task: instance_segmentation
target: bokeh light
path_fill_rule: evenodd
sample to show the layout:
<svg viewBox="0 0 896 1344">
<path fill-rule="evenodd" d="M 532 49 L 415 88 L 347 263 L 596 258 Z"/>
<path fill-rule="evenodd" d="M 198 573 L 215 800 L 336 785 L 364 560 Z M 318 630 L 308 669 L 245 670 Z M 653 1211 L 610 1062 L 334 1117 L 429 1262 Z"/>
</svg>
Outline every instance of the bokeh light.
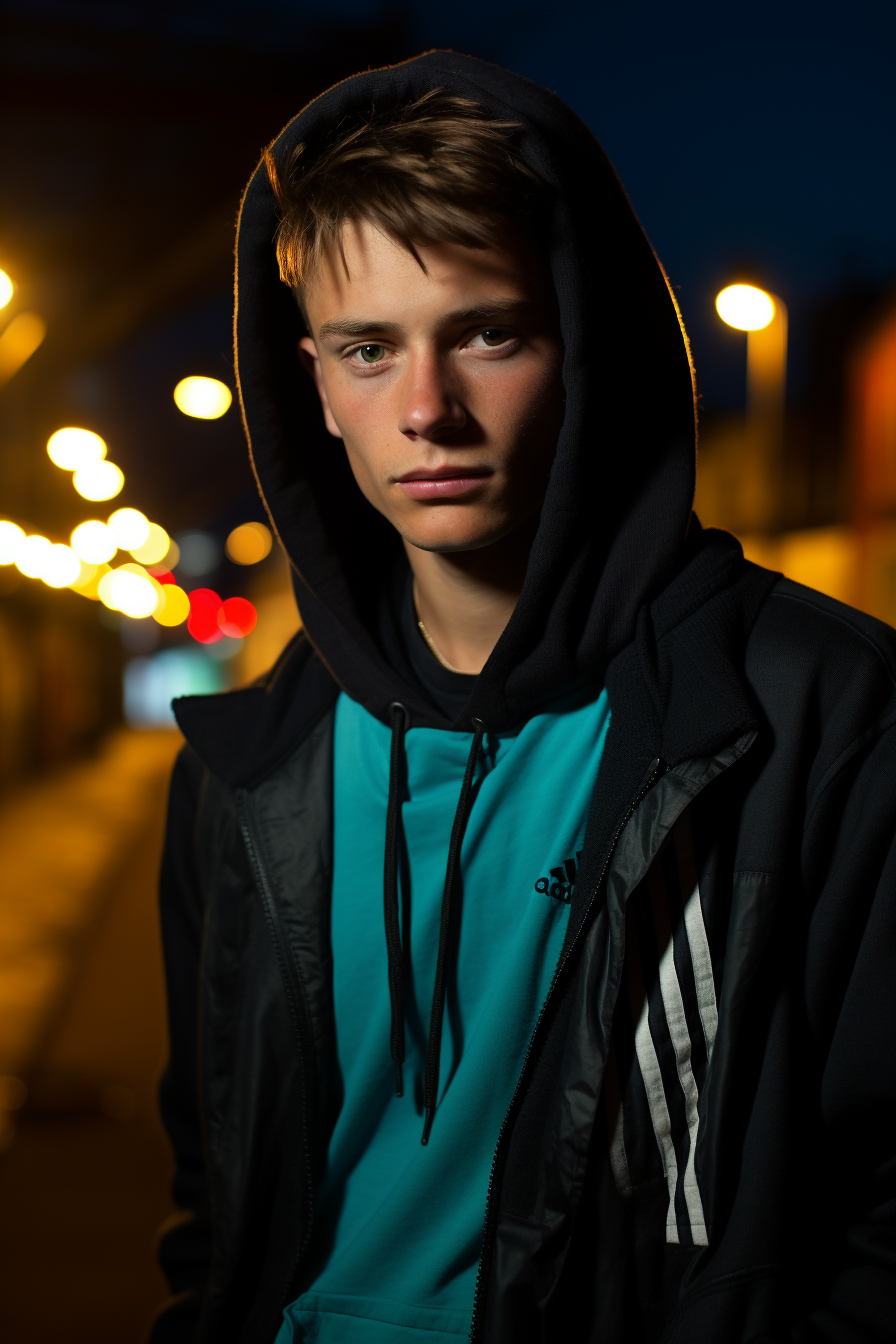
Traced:
<svg viewBox="0 0 896 1344">
<path fill-rule="evenodd" d="M 93 600 L 99 600 L 98 588 L 105 575 L 112 572 L 109 564 L 95 565 L 85 564 L 82 560 L 80 572 L 76 580 L 68 586 L 80 595 Z"/>
<path fill-rule="evenodd" d="M 111 560 L 118 550 L 118 543 L 111 528 L 99 520 L 91 520 L 78 525 L 71 534 L 71 545 L 74 552 L 82 561 L 94 565 L 102 564 Z"/>
<path fill-rule="evenodd" d="M 162 588 L 163 598 L 153 615 L 155 620 L 161 625 L 171 627 L 181 624 L 191 615 L 191 609 L 190 598 L 184 590 L 172 583 L 165 583 Z"/>
<path fill-rule="evenodd" d="M 16 524 L 6 520 L 0 520 L 0 565 L 7 565 L 15 562 L 26 536 L 24 530 Z"/>
<path fill-rule="evenodd" d="M 270 531 L 264 524 L 256 522 L 248 522 L 233 529 L 227 539 L 225 548 L 228 558 L 235 563 L 242 565 L 252 565 L 266 558 L 272 548 L 272 536 Z"/>
<path fill-rule="evenodd" d="M 146 540 L 140 546 L 128 548 L 135 560 L 144 565 L 157 564 L 165 560 L 170 549 L 171 541 L 167 532 L 158 524 L 150 523 Z"/>
<path fill-rule="evenodd" d="M 749 331 L 762 329 L 770 324 L 775 314 L 775 305 L 771 296 L 760 288 L 745 284 L 734 284 L 723 289 L 716 298 L 716 308 L 719 315 L 727 325 L 740 330 Z"/>
<path fill-rule="evenodd" d="M 16 568 L 24 575 L 31 578 L 41 578 L 48 559 L 52 544 L 47 538 L 40 535 L 26 536 L 19 549 L 15 561 Z"/>
<path fill-rule="evenodd" d="M 178 566 L 180 557 L 180 551 L 177 542 L 169 538 L 169 547 L 162 559 L 159 563 L 169 570 L 173 570 Z"/>
<path fill-rule="evenodd" d="M 0 309 L 4 308 L 11 300 L 14 290 L 13 284 L 6 271 L 0 270 Z"/>
<path fill-rule="evenodd" d="M 232 395 L 229 388 L 219 380 L 198 376 L 191 376 L 180 380 L 174 390 L 174 401 L 181 412 L 194 418 L 215 419 L 224 415 L 232 403 Z"/>
<path fill-rule="evenodd" d="M 223 605 L 220 596 L 211 589 L 199 588 L 189 593 L 190 613 L 188 621 L 188 631 L 199 643 L 208 644 L 216 642 L 224 636 L 218 624 L 218 614 Z"/>
<path fill-rule="evenodd" d="M 69 587 L 79 576 L 81 571 L 81 562 L 71 547 L 63 544 L 53 544 L 46 556 L 41 577 L 48 586 L 55 588 Z"/>
<path fill-rule="evenodd" d="M 134 619 L 140 619 L 152 615 L 159 605 L 161 589 L 140 566 L 127 564 L 110 571 L 103 577 L 98 586 L 99 599 L 108 607 Z"/>
<path fill-rule="evenodd" d="M 74 488 L 84 498 L 94 501 L 106 500 L 112 498 L 120 492 L 124 484 L 124 475 L 120 468 L 108 461 L 95 461 L 76 470 L 73 479 Z"/>
<path fill-rule="evenodd" d="M 210 533 L 198 531 L 179 534 L 177 540 L 179 548 L 179 566 L 183 574 L 189 577 L 200 577 L 211 573 L 217 568 L 221 558 L 221 549 L 219 541 Z"/>
<path fill-rule="evenodd" d="M 250 634 L 257 624 L 257 613 L 253 604 L 247 599 L 240 597 L 232 597 L 223 602 L 217 613 L 218 626 L 224 634 L 232 638 L 242 638 Z"/>
<path fill-rule="evenodd" d="M 75 471 L 105 458 L 107 449 L 104 440 L 97 434 L 91 431 L 75 427 L 66 427 L 55 432 L 47 442 L 47 452 L 52 462 L 61 469 Z"/>
<path fill-rule="evenodd" d="M 132 551 L 141 547 L 148 541 L 150 533 L 150 522 L 143 513 L 133 508 L 119 508 L 110 515 L 107 522 L 120 549 Z"/>
</svg>

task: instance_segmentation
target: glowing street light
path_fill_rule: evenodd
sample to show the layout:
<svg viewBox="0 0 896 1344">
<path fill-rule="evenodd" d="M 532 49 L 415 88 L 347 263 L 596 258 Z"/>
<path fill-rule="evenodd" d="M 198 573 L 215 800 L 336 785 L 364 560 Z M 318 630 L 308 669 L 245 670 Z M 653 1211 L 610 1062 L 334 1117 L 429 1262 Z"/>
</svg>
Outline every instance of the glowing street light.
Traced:
<svg viewBox="0 0 896 1344">
<path fill-rule="evenodd" d="M 119 467 L 109 461 L 101 460 L 88 463 L 75 471 L 73 478 L 74 488 L 82 497 L 92 501 L 102 501 L 110 499 L 119 494 L 124 484 L 124 475 Z"/>
<path fill-rule="evenodd" d="M 111 528 L 98 520 L 91 520 L 78 525 L 71 534 L 71 547 L 79 559 L 90 565 L 99 565 L 110 561 L 119 549 L 117 540 Z"/>
<path fill-rule="evenodd" d="M 726 324 L 739 330 L 750 331 L 760 330 L 768 326 L 774 318 L 776 305 L 771 295 L 759 288 L 749 284 L 732 284 L 723 289 L 716 298 L 716 308 L 719 315 Z"/>
<path fill-rule="evenodd" d="M 98 584 L 98 595 L 104 605 L 134 619 L 141 619 L 152 615 L 163 600 L 162 587 L 140 565 L 128 563 L 106 573 Z"/>
<path fill-rule="evenodd" d="M 787 307 L 779 297 L 750 284 L 734 284 L 723 289 L 716 298 L 716 310 L 726 324 L 747 333 L 747 399 L 748 421 L 761 427 L 766 436 L 780 434 L 783 428 L 787 354 Z"/>
<path fill-rule="evenodd" d="M 232 402 L 232 395 L 229 388 L 219 380 L 200 376 L 191 376 L 181 380 L 176 386 L 173 394 L 175 403 L 181 412 L 194 418 L 211 419 L 219 418 L 226 413 Z"/>
<path fill-rule="evenodd" d="M 132 551 L 137 550 L 149 540 L 151 524 L 141 511 L 131 508 L 121 508 L 114 511 L 109 517 L 107 521 L 119 548 Z"/>
<path fill-rule="evenodd" d="M 17 569 L 25 576 L 31 578 L 41 578 L 53 544 L 46 537 L 39 535 L 28 535 L 24 540 L 19 548 L 14 562 Z"/>
<path fill-rule="evenodd" d="M 14 287 L 11 279 L 5 271 L 0 270 L 0 309 L 4 308 L 10 301 L 14 291 Z"/>
<path fill-rule="evenodd" d="M 74 471 L 105 458 L 107 449 L 104 440 L 97 434 L 92 431 L 75 427 L 67 427 L 54 432 L 47 443 L 47 453 L 54 464 L 64 470 Z"/>
<path fill-rule="evenodd" d="M 140 546 L 128 548 L 135 560 L 144 565 L 158 564 L 166 559 L 173 543 L 165 530 L 158 524 L 150 523 L 146 540 Z"/>
<path fill-rule="evenodd" d="M 716 297 L 716 309 L 722 320 L 731 327 L 747 333 L 747 407 L 745 448 L 752 467 L 742 483 L 740 508 L 753 512 L 753 526 L 774 527 L 780 515 L 785 418 L 788 315 L 786 305 L 779 297 L 753 285 L 740 283 L 727 286 Z"/>
<path fill-rule="evenodd" d="M 266 558 L 272 547 L 272 537 L 269 529 L 263 524 L 256 522 L 249 522 L 238 526 L 231 531 L 226 540 L 225 549 L 228 558 L 235 563 L 242 565 L 252 565 Z"/>
<path fill-rule="evenodd" d="M 68 587 L 79 578 L 81 571 L 81 562 L 72 548 L 63 544 L 53 544 L 46 558 L 40 577 L 46 585 L 53 588 Z"/>
<path fill-rule="evenodd" d="M 7 520 L 0 520 L 0 565 L 6 565 L 15 563 L 22 545 L 26 538 L 24 530 L 16 524 Z"/>
</svg>

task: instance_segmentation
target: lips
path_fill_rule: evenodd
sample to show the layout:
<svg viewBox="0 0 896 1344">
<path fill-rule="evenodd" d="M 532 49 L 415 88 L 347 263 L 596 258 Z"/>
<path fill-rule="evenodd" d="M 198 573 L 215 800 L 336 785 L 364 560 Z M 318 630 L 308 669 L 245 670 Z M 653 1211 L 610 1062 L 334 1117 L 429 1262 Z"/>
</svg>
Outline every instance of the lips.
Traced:
<svg viewBox="0 0 896 1344">
<path fill-rule="evenodd" d="M 491 468 L 471 468 L 448 464 L 440 467 L 418 468 L 404 474 L 396 482 L 408 497 L 422 501 L 459 498 L 475 492 L 492 473 Z"/>
</svg>

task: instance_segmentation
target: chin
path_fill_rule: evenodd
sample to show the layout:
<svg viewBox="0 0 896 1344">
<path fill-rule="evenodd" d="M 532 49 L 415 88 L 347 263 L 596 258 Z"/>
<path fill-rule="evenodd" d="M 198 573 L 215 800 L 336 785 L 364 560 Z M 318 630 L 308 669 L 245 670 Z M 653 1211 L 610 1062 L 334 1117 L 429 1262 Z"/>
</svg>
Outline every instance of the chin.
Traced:
<svg viewBox="0 0 896 1344">
<path fill-rule="evenodd" d="M 417 528 L 398 528 L 405 541 L 418 549 L 435 553 L 449 553 L 482 549 L 502 540 L 517 524 L 503 519 L 499 522 L 495 521 L 468 524 L 464 527 L 452 526 Z"/>
</svg>

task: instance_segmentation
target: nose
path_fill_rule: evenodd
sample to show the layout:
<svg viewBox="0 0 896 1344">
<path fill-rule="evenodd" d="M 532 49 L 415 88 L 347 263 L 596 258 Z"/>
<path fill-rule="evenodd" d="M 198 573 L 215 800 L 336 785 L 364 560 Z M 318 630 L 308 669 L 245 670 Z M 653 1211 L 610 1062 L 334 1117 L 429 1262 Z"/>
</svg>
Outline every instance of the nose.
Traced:
<svg viewBox="0 0 896 1344">
<path fill-rule="evenodd" d="M 408 361 L 404 399 L 399 422 L 400 432 L 410 439 L 442 439 L 463 429 L 467 420 L 466 412 L 453 387 L 441 360 L 436 351 L 416 351 Z"/>
</svg>

